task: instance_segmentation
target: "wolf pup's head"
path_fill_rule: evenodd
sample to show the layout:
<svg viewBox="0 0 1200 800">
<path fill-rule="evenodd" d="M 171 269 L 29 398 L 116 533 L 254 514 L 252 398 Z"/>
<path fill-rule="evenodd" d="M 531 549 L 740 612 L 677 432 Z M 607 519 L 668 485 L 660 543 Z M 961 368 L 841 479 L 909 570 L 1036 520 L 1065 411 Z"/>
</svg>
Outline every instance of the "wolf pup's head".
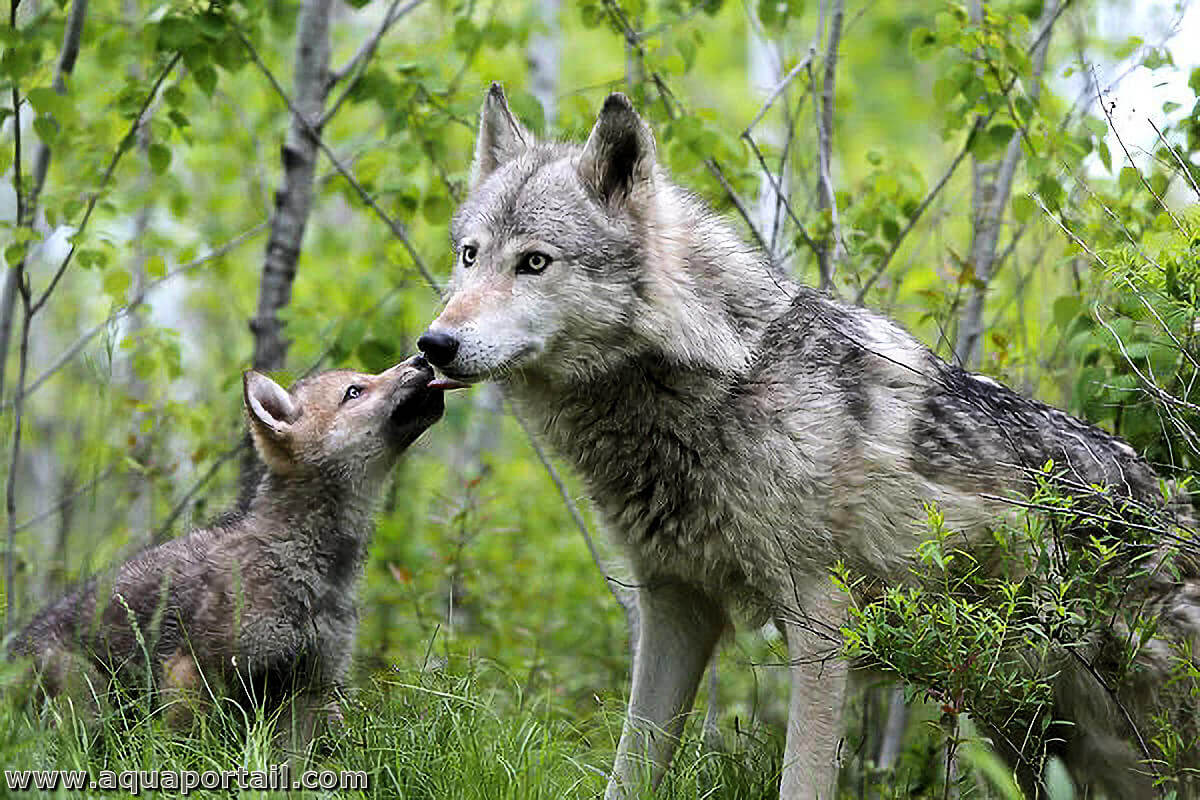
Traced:
<svg viewBox="0 0 1200 800">
<path fill-rule="evenodd" d="M 689 215 L 688 203 L 657 168 L 653 134 L 623 94 L 609 95 L 584 146 L 539 142 L 512 116 L 500 85 L 492 85 L 481 112 L 469 194 L 452 220 L 451 237 L 456 259 L 447 305 L 417 343 L 432 363 L 453 378 L 468 382 L 518 373 L 539 374 L 549 379 L 583 377 L 604 369 L 617 357 L 627 358 L 660 344 L 663 351 L 685 353 L 692 348 L 708 357 L 740 359 L 739 343 L 694 342 L 684 318 L 693 308 L 679 297 L 689 291 L 689 277 L 678 267 L 688 246 L 658 232 L 678 230 L 676 217 Z M 709 319 L 725 316 L 703 310 Z"/>
<path fill-rule="evenodd" d="M 377 480 L 387 473 L 400 453 L 441 417 L 444 408 L 441 390 L 427 386 L 434 374 L 423 356 L 416 356 L 376 375 L 334 369 L 299 380 L 289 391 L 266 376 L 253 370 L 244 373 L 244 403 L 254 444 L 269 472 L 279 475 L 302 476 L 326 476 L 356 485 L 365 480 Z"/>
</svg>

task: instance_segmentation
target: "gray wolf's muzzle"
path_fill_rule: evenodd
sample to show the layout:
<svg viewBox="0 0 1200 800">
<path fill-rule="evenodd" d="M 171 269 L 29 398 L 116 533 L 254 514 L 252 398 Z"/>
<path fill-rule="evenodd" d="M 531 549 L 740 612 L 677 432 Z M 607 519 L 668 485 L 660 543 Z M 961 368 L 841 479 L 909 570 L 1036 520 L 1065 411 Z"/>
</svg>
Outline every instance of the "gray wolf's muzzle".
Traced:
<svg viewBox="0 0 1200 800">
<path fill-rule="evenodd" d="M 431 329 L 422 334 L 418 340 L 417 345 L 432 364 L 438 367 L 444 367 L 451 363 L 454 359 L 459 347 L 459 341 L 454 335 L 441 331 L 435 331 Z"/>
</svg>

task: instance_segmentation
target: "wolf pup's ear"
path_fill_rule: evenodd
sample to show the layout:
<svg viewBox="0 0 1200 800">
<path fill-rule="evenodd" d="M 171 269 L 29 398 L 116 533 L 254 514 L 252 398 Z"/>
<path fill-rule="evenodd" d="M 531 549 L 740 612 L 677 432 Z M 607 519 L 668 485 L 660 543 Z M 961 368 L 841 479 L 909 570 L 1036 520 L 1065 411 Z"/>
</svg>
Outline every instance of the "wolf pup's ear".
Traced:
<svg viewBox="0 0 1200 800">
<path fill-rule="evenodd" d="M 268 467 L 274 471 L 284 471 L 291 462 L 290 449 L 288 445 L 289 434 L 292 424 L 300 417 L 301 409 L 290 393 L 270 378 L 254 370 L 248 370 L 243 374 L 244 403 L 255 448 Z"/>
<path fill-rule="evenodd" d="M 492 83 L 481 110 L 478 134 L 471 174 L 471 186 L 475 188 L 500 166 L 514 158 L 534 143 L 534 137 L 516 119 L 509 109 L 503 89 L 499 83 Z"/>
<path fill-rule="evenodd" d="M 579 171 L 583 180 L 606 205 L 617 205 L 624 201 L 636 185 L 651 179 L 656 156 L 654 138 L 649 128 L 636 112 L 628 98 L 622 93 L 612 93 L 606 100 L 585 146 L 579 162 Z"/>
</svg>

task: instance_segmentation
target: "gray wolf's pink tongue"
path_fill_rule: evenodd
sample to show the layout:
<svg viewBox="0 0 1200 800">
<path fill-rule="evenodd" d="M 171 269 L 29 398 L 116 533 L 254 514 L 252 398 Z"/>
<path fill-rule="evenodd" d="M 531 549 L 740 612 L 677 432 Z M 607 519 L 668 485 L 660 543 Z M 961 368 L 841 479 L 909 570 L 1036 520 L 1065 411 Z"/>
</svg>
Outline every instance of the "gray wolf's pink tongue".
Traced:
<svg viewBox="0 0 1200 800">
<path fill-rule="evenodd" d="M 449 390 L 469 388 L 470 384 L 448 378 L 434 378 L 427 383 L 427 388 L 438 390 Z"/>
</svg>

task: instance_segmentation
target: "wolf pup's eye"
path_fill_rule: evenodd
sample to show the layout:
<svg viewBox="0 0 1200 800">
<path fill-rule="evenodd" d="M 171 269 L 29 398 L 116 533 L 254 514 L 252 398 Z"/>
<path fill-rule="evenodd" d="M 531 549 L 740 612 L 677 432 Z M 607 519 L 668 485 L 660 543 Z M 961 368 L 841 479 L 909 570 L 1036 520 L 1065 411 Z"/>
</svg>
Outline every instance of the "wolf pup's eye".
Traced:
<svg viewBox="0 0 1200 800">
<path fill-rule="evenodd" d="M 464 245 L 461 249 L 460 258 L 464 267 L 470 267 L 475 263 L 477 256 L 477 248 L 473 245 Z"/>
<path fill-rule="evenodd" d="M 519 262 L 516 270 L 518 274 L 538 274 L 544 271 L 551 262 L 551 257 L 542 252 L 534 251 L 524 255 Z"/>
<path fill-rule="evenodd" d="M 347 388 L 342 401 L 343 404 L 358 397 L 363 393 L 363 388 L 358 385 L 352 385 Z"/>
</svg>

